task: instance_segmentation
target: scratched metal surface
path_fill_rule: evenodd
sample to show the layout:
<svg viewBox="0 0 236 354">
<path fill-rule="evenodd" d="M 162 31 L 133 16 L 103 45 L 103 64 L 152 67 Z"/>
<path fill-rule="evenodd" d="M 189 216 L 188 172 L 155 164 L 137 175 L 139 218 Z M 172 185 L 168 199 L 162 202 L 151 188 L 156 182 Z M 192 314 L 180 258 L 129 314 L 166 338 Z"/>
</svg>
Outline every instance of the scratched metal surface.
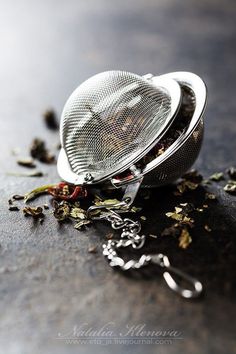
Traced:
<svg viewBox="0 0 236 354">
<path fill-rule="evenodd" d="M 203 147 L 196 166 L 206 176 L 213 172 L 222 170 L 235 163 L 236 139 L 235 111 L 236 73 L 235 69 L 236 55 L 236 5 L 234 1 L 182 1 L 122 0 L 117 2 L 105 0 L 89 1 L 5 1 L 0 0 L 0 133 L 0 163 L 1 215 L 0 238 L 0 352 L 6 354 L 11 353 L 93 353 L 123 353 L 235 353 L 235 318 L 236 314 L 235 297 L 235 285 L 236 215 L 235 198 L 225 194 L 217 184 L 209 188 L 217 194 L 218 200 L 202 219 L 212 226 L 212 233 L 204 232 L 201 227 L 193 229 L 193 244 L 185 251 L 178 248 L 176 241 L 168 238 L 149 241 L 148 248 L 168 253 L 172 261 L 200 279 L 205 286 L 205 296 L 198 301 L 185 301 L 170 292 L 163 282 L 159 272 L 142 275 L 140 279 L 111 270 L 99 252 L 105 234 L 110 231 L 109 226 L 100 224 L 95 225 L 86 232 L 79 233 L 69 224 L 59 226 L 53 218 L 47 217 L 43 225 L 38 225 L 16 212 L 8 212 L 7 199 L 13 194 L 26 192 L 39 185 L 59 181 L 55 166 L 38 165 L 48 175 L 39 179 L 7 176 L 5 172 L 19 170 L 11 153 L 12 149 L 19 148 L 21 157 L 26 155 L 31 139 L 35 136 L 43 137 L 53 149 L 58 142 L 58 133 L 46 130 L 41 119 L 41 112 L 50 105 L 60 112 L 67 97 L 78 84 L 93 74 L 110 69 L 122 69 L 141 74 L 149 72 L 155 74 L 179 70 L 194 71 L 205 79 L 209 90 L 209 100 L 206 115 L 206 132 Z M 72 332 L 74 327 L 85 323 L 97 330 L 109 322 L 114 322 L 110 325 L 118 333 L 127 326 L 143 324 L 151 330 L 164 330 L 169 329 L 181 331 L 183 339 L 174 341 L 172 345 L 96 345 L 68 344 L 57 339 L 58 332 L 64 334 Z M 153 192 L 150 201 L 144 203 L 144 212 L 148 219 L 144 232 L 157 234 L 162 230 L 164 220 L 163 211 L 172 207 L 172 193 L 168 188 Z M 98 246 L 98 254 L 88 254 L 89 244 Z"/>
</svg>

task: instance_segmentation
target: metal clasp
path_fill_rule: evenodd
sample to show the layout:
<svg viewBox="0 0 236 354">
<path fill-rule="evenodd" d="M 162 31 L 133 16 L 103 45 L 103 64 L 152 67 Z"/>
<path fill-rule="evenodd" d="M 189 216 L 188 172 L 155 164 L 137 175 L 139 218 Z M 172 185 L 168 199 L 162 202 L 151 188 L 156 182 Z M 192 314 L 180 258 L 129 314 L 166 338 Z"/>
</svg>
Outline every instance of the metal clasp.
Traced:
<svg viewBox="0 0 236 354">
<path fill-rule="evenodd" d="M 194 298 L 199 297 L 202 292 L 203 288 L 201 282 L 184 272 L 177 268 L 172 266 L 171 265 L 167 256 L 162 254 L 159 254 L 155 255 L 151 255 L 151 263 L 156 264 L 165 269 L 163 276 L 166 282 L 170 289 L 171 289 L 180 295 L 185 298 Z M 187 282 L 192 285 L 193 289 L 194 290 L 187 289 L 180 286 L 171 274 L 171 273 L 178 276 L 181 279 Z"/>
</svg>

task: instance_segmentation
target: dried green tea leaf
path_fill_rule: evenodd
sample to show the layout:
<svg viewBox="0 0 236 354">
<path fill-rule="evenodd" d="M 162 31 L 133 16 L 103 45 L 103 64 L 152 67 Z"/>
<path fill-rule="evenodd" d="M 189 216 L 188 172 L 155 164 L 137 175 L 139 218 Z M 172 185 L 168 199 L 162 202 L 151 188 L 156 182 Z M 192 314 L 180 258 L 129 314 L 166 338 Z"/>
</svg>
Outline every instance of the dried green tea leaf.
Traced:
<svg viewBox="0 0 236 354">
<path fill-rule="evenodd" d="M 224 180 L 224 174 L 222 172 L 219 172 L 215 173 L 209 177 L 210 179 L 210 180 L 218 182 L 219 181 Z"/>
<path fill-rule="evenodd" d="M 7 176 L 8 175 L 19 177 L 41 177 L 45 175 L 40 171 L 34 171 L 36 172 L 29 173 L 25 173 L 11 172 L 7 172 Z"/>
<path fill-rule="evenodd" d="M 232 181 L 234 180 L 230 181 L 224 186 L 224 191 L 226 191 L 228 193 L 232 194 L 236 194 L 236 181 Z"/>
<path fill-rule="evenodd" d="M 216 195 L 212 193 L 206 193 L 205 196 L 206 199 L 215 200 L 216 199 Z"/>
<path fill-rule="evenodd" d="M 186 186 L 191 190 L 195 190 L 199 185 L 199 184 L 189 181 L 185 181 L 185 186 Z"/>
<path fill-rule="evenodd" d="M 53 212 L 54 217 L 59 221 L 63 221 L 69 218 L 70 214 L 70 208 L 71 210 L 70 204 L 65 201 L 63 201 L 59 203 L 54 203 L 54 208 L 55 208 Z"/>
<path fill-rule="evenodd" d="M 143 209 L 140 207 L 132 206 L 131 210 L 130 211 L 135 213 L 138 212 L 139 212 Z"/>
<path fill-rule="evenodd" d="M 83 209 L 76 207 L 72 207 L 71 212 L 70 210 L 70 215 L 72 218 L 79 219 L 85 219 L 86 217 L 86 211 Z"/>
<path fill-rule="evenodd" d="M 34 162 L 31 158 L 27 158 L 25 159 L 18 159 L 17 162 L 18 165 L 29 168 L 35 168 L 36 166 Z"/>
<path fill-rule="evenodd" d="M 35 138 L 32 142 L 30 148 L 30 153 L 32 157 L 44 163 L 46 163 L 50 164 L 55 162 L 55 156 L 53 155 L 47 150 L 46 145 L 44 141 L 38 138 Z"/>
<path fill-rule="evenodd" d="M 59 124 L 58 123 L 56 114 L 54 110 L 52 109 L 47 109 L 43 114 L 44 121 L 47 127 L 52 130 L 57 130 L 59 128 Z"/>
<path fill-rule="evenodd" d="M 192 241 L 192 239 L 187 229 L 185 228 L 183 229 L 182 229 L 179 239 L 179 247 L 183 249 L 189 248 L 188 247 L 189 245 Z"/>
<path fill-rule="evenodd" d="M 80 220 L 79 222 L 75 224 L 74 228 L 80 230 L 82 229 L 82 227 L 91 223 L 91 220 L 83 219 L 85 220 Z"/>
<path fill-rule="evenodd" d="M 20 210 L 19 207 L 15 206 L 9 206 L 9 211 L 19 211 Z"/>
<path fill-rule="evenodd" d="M 146 221 L 147 220 L 146 216 L 140 216 L 140 219 L 144 221 Z"/>
<path fill-rule="evenodd" d="M 178 221 L 182 221 L 183 217 L 183 215 L 175 212 L 167 212 L 165 215 L 168 217 Z"/>
<path fill-rule="evenodd" d="M 119 200 L 115 199 L 100 200 L 96 199 L 95 201 L 95 205 L 98 206 L 102 206 L 107 205 L 111 206 L 112 205 L 119 204 L 120 202 Z"/>
<path fill-rule="evenodd" d="M 12 198 L 14 200 L 20 200 L 24 199 L 24 196 L 22 195 L 13 195 Z"/>
<path fill-rule="evenodd" d="M 175 207 L 175 211 L 177 214 L 181 212 L 182 212 L 182 208 L 178 207 Z"/>
</svg>

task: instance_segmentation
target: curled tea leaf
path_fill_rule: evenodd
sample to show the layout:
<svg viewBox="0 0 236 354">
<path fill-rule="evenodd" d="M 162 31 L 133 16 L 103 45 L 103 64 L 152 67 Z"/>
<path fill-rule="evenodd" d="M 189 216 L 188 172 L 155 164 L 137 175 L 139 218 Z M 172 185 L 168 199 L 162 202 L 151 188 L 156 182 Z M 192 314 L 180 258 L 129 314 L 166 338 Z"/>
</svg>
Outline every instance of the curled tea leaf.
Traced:
<svg viewBox="0 0 236 354">
<path fill-rule="evenodd" d="M 230 181 L 224 186 L 224 191 L 226 191 L 228 193 L 232 194 L 236 194 L 236 181 L 232 181 L 234 180 Z"/>
<path fill-rule="evenodd" d="M 44 141 L 38 138 L 35 138 L 32 142 L 30 148 L 30 153 L 32 157 L 40 161 L 41 162 L 50 164 L 55 162 L 55 156 L 53 155 L 47 150 L 46 145 Z"/>
<path fill-rule="evenodd" d="M 85 220 L 80 220 L 79 222 L 75 224 L 74 228 L 80 230 L 82 229 L 82 227 L 91 223 L 91 220 L 83 219 Z"/>
<path fill-rule="evenodd" d="M 215 173 L 209 177 L 210 179 L 210 180 L 218 182 L 219 181 L 224 180 L 224 174 L 222 172 L 219 172 Z"/>
<path fill-rule="evenodd" d="M 23 208 L 23 212 L 25 216 L 31 216 L 35 218 L 43 218 L 44 216 L 42 207 L 38 206 L 36 207 L 32 207 L 28 206 Z"/>
<path fill-rule="evenodd" d="M 55 218 L 59 221 L 63 221 L 69 218 L 70 214 L 70 210 L 71 208 L 69 204 L 66 202 L 65 201 L 58 203 L 54 203 L 54 209 L 53 214 Z"/>
<path fill-rule="evenodd" d="M 75 219 L 85 219 L 86 217 L 86 211 L 83 209 L 76 207 L 72 207 L 71 211 L 70 212 L 70 216 Z"/>
</svg>

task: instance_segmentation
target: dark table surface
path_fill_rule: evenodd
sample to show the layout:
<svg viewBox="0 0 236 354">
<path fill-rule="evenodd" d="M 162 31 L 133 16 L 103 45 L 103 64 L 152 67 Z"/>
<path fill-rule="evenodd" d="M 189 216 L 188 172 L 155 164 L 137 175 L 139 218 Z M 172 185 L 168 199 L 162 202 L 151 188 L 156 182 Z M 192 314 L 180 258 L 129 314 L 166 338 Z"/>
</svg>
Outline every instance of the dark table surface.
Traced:
<svg viewBox="0 0 236 354">
<path fill-rule="evenodd" d="M 195 167 L 205 176 L 217 171 L 222 171 L 235 163 L 236 139 L 236 126 L 235 122 L 236 106 L 235 94 L 236 90 L 236 5 L 234 1 L 176 1 L 134 0 L 110 1 L 106 0 L 90 1 L 0 1 L 0 130 L 1 134 L 0 177 L 1 188 L 0 273 L 1 353 L 102 353 L 218 353 L 236 353 L 235 332 L 235 282 L 236 218 L 235 197 L 226 194 L 222 189 L 224 182 L 206 187 L 217 195 L 217 200 L 192 231 L 193 243 L 185 250 L 179 249 L 177 240 L 167 237 L 148 241 L 148 247 L 168 254 L 175 264 L 203 281 L 205 291 L 204 296 L 195 302 L 181 299 L 166 287 L 159 272 L 144 275 L 138 278 L 112 270 L 103 258 L 100 251 L 104 237 L 110 230 L 108 225 L 97 223 L 84 232 L 78 232 L 69 224 L 59 225 L 50 214 L 42 225 L 24 218 L 21 212 L 9 212 L 7 201 L 12 194 L 26 192 L 40 185 L 59 181 L 55 165 L 38 164 L 38 168 L 48 175 L 41 178 L 28 178 L 6 175 L 10 171 L 25 171 L 15 164 L 19 156 L 27 156 L 29 145 L 33 137 L 40 137 L 46 140 L 50 149 L 54 149 L 59 140 L 58 133 L 46 130 L 41 117 L 43 111 L 51 105 L 60 114 L 67 97 L 78 84 L 95 73 L 112 69 L 120 69 L 142 74 L 150 72 L 156 74 L 180 70 L 195 72 L 204 78 L 209 90 L 209 98 L 205 118 L 205 140 Z M 146 329 L 157 331 L 172 330 L 181 332 L 182 340 L 174 340 L 172 344 L 146 345 L 129 344 L 93 345 L 71 344 L 58 340 L 58 333 L 68 334 L 85 323 L 96 331 L 109 323 L 116 333 L 128 331 L 126 326 L 144 325 Z M 165 188 L 151 192 L 151 199 L 141 203 L 147 216 L 144 232 L 158 235 L 163 228 L 166 211 L 173 210 L 174 203 L 171 189 Z M 87 251 L 92 244 L 99 248 L 95 255 Z M 212 232 L 206 232 L 202 226 L 206 223 L 211 226 Z M 201 191 L 196 191 L 195 198 L 200 198 Z M 41 204 L 49 199 L 45 197 L 39 200 Z M 18 152 L 18 156 L 14 156 L 12 151 Z"/>
</svg>

